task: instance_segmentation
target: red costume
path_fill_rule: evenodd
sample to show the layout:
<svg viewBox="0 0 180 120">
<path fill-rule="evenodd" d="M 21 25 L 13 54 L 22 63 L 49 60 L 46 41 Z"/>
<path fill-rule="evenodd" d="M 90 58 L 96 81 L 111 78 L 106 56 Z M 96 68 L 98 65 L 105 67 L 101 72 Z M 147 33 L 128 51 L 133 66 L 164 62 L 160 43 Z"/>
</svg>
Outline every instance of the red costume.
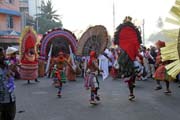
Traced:
<svg viewBox="0 0 180 120">
<path fill-rule="evenodd" d="M 20 73 L 21 79 L 26 80 L 33 80 L 37 79 L 38 75 L 38 64 L 36 48 L 37 37 L 35 32 L 32 27 L 26 27 L 23 32 L 20 39 L 20 66 L 21 64 L 20 69 Z"/>
<path fill-rule="evenodd" d="M 160 41 L 156 42 L 156 46 L 158 50 L 158 54 L 156 58 L 156 68 L 157 68 L 154 74 L 154 77 L 157 83 L 157 88 L 156 86 L 155 90 L 159 90 L 163 88 L 162 87 L 160 83 L 161 80 L 165 82 L 166 84 L 166 89 L 165 93 L 171 93 L 170 89 L 169 88 L 169 77 L 166 70 L 165 66 L 167 62 L 162 62 L 161 58 L 160 54 L 161 56 L 161 53 L 160 48 L 165 47 L 165 42 L 158 40 Z"/>
<path fill-rule="evenodd" d="M 115 32 L 114 39 L 115 39 L 114 44 L 118 45 L 121 49 L 121 51 L 118 55 L 119 71 L 119 75 L 122 77 L 127 79 L 128 87 L 130 92 L 129 99 L 130 100 L 134 99 L 135 97 L 133 91 L 134 87 L 133 83 L 134 85 L 135 78 L 136 76 L 134 70 L 135 72 L 134 63 L 135 59 L 139 52 L 138 51 L 140 47 L 141 41 L 141 35 L 137 27 L 131 22 L 132 18 L 130 16 L 126 16 L 128 17 L 125 17 L 124 23 L 119 25 L 117 28 L 117 31 Z"/>
<path fill-rule="evenodd" d="M 158 53 L 156 59 L 156 68 L 157 68 L 154 74 L 154 78 L 157 80 L 165 80 L 166 76 L 165 62 L 164 64 L 161 60 L 160 48 L 165 47 L 165 42 L 159 40 L 156 44 L 158 51 Z"/>
</svg>

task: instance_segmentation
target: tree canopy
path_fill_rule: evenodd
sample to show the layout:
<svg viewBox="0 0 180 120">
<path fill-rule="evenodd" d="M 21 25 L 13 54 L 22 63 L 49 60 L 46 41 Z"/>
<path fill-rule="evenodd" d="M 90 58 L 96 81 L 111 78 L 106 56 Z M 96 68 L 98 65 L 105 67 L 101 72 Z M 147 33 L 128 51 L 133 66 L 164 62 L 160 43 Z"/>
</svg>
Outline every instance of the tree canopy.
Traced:
<svg viewBox="0 0 180 120">
<path fill-rule="evenodd" d="M 38 28 L 37 32 L 43 34 L 50 29 L 52 29 L 56 27 L 62 27 L 62 21 L 60 19 L 60 15 L 56 14 L 57 12 L 57 10 L 53 10 L 52 2 L 53 1 L 49 0 L 46 2 L 42 1 L 41 3 L 41 7 L 39 7 L 39 8 L 41 12 L 42 13 L 37 14 L 37 18 L 36 18 L 38 22 L 37 21 L 38 27 Z"/>
</svg>

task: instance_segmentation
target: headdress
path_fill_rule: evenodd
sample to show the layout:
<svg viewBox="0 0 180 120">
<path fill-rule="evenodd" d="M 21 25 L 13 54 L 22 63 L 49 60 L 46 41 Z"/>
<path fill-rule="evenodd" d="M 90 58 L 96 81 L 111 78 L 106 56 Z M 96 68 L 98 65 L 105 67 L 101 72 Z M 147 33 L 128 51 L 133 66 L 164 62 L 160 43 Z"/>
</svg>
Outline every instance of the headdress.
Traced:
<svg viewBox="0 0 180 120">
<path fill-rule="evenodd" d="M 101 25 L 95 25 L 97 26 L 90 27 L 85 31 L 78 42 L 78 46 L 77 55 L 86 56 L 88 56 L 90 51 L 96 51 L 96 54 L 99 54 L 104 52 L 105 48 L 107 48 L 107 45 L 109 40 L 107 31 L 105 27 Z"/>
<path fill-rule="evenodd" d="M 165 43 L 166 42 L 159 40 L 154 44 L 159 48 L 165 47 Z"/>
</svg>

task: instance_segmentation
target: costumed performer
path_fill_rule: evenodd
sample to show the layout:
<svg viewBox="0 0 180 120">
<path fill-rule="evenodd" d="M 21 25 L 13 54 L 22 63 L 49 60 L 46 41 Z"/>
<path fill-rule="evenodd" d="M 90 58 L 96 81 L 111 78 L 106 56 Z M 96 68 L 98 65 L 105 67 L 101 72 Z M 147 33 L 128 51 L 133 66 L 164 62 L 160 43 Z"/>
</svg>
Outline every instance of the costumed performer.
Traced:
<svg viewBox="0 0 180 120">
<path fill-rule="evenodd" d="M 66 65 L 70 65 L 67 61 L 66 54 L 61 51 L 58 53 L 58 57 L 53 59 L 55 60 L 54 61 L 52 66 L 53 66 L 55 67 L 53 71 L 54 71 L 54 78 L 55 82 L 54 80 L 55 87 L 59 88 L 58 89 L 57 96 L 60 97 L 62 96 L 62 87 L 64 82 L 65 84 L 66 80 L 66 76 L 65 71 Z"/>
<path fill-rule="evenodd" d="M 156 86 L 155 90 L 159 90 L 163 88 L 162 87 L 160 83 L 160 81 L 164 81 L 166 85 L 166 91 L 163 93 L 171 93 L 171 91 L 169 87 L 170 82 L 169 84 L 169 82 L 170 78 L 167 73 L 165 66 L 168 62 L 169 61 L 162 62 L 161 57 L 161 53 L 160 48 L 165 47 L 165 42 L 160 40 L 159 39 L 156 43 L 156 46 L 158 51 L 156 59 L 156 70 L 153 76 L 156 81 L 157 85 L 157 88 Z"/>
<path fill-rule="evenodd" d="M 136 26 L 131 22 L 132 20 L 133 19 L 129 16 L 126 16 L 123 23 L 121 24 L 117 27 L 117 31 L 115 33 L 114 40 L 115 38 L 114 44 L 118 45 L 121 49 L 119 53 L 118 54 L 119 73 L 118 73 L 121 77 L 122 78 L 128 83 L 129 93 L 130 91 L 129 100 L 133 100 L 135 98 L 134 91 L 134 86 L 136 75 L 136 74 L 134 66 L 134 62 L 136 58 L 136 57 L 139 53 L 139 50 L 141 42 L 141 37 L 140 32 Z"/>
<path fill-rule="evenodd" d="M 37 47 L 36 45 L 37 41 L 37 37 L 36 33 L 33 29 L 32 27 L 27 26 L 22 33 L 19 42 L 20 40 L 20 75 L 21 79 L 26 80 L 27 80 L 29 85 L 30 81 L 31 80 L 35 80 L 35 82 L 40 82 L 37 80 L 38 76 L 38 60 Z"/>
<path fill-rule="evenodd" d="M 99 69 L 98 65 L 98 61 L 97 56 L 95 51 L 91 51 L 90 54 L 90 58 L 88 62 L 86 70 L 86 73 L 87 77 L 86 75 L 85 85 L 86 89 L 89 89 L 89 87 L 91 92 L 90 99 L 90 104 L 98 104 L 96 103 L 100 101 L 100 97 L 98 93 L 99 87 L 99 82 L 97 76 L 99 72 L 103 72 L 103 71 Z"/>
</svg>

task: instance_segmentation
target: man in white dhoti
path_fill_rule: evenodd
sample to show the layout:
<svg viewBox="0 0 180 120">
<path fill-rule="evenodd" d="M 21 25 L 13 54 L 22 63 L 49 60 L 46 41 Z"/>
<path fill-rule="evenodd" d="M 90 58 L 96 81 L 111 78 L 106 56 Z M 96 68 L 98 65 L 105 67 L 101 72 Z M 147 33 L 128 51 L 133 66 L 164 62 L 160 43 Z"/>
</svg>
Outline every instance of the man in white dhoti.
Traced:
<svg viewBox="0 0 180 120">
<path fill-rule="evenodd" d="M 107 48 L 104 53 L 100 55 L 99 54 L 98 60 L 99 58 L 99 68 L 103 70 L 104 71 L 101 73 L 104 81 L 109 75 L 109 64 L 111 61 L 109 56 L 110 54 L 110 52 Z"/>
</svg>

